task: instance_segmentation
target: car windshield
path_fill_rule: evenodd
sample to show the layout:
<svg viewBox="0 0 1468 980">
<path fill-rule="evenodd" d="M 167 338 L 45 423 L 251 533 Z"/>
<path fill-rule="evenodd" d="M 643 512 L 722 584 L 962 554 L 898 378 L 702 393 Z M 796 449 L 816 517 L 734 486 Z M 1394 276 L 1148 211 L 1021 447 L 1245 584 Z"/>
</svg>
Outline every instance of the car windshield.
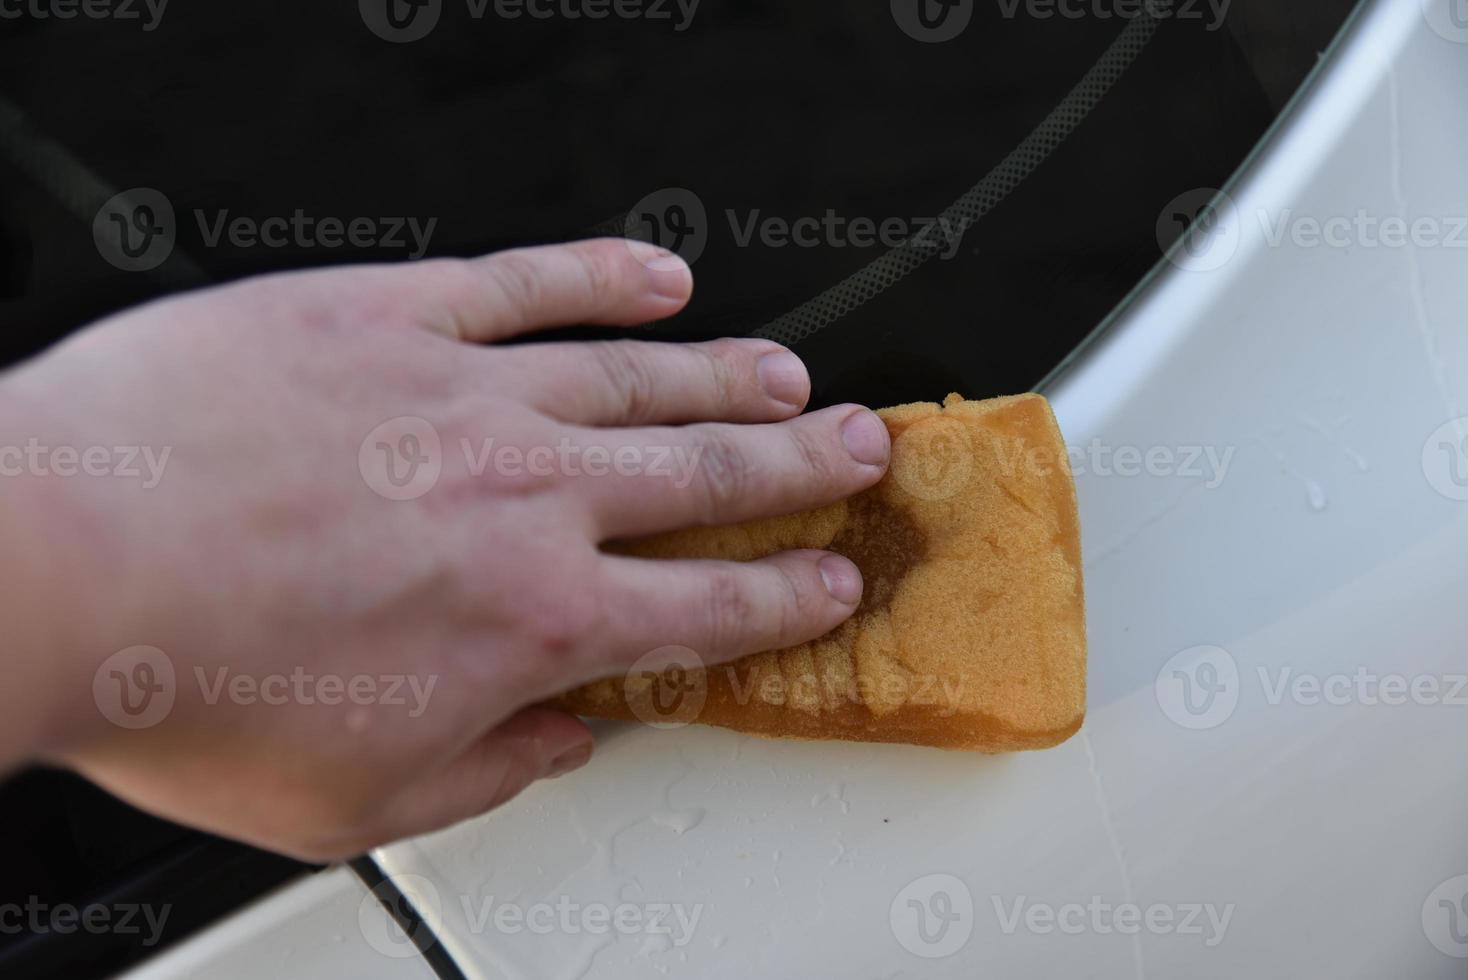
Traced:
<svg viewBox="0 0 1468 980">
<path fill-rule="evenodd" d="M 691 262 L 697 285 L 691 305 L 652 334 L 678 340 L 759 334 L 793 345 L 811 368 L 814 405 L 990 396 L 1032 389 L 1133 290 L 1272 125 L 1351 11 L 1351 0 L 1288 4 L 1250 0 L 1106 5 L 1050 0 L 903 0 L 865 5 L 647 0 L 570 4 L 565 0 L 363 0 L 358 4 L 137 5 L 131 20 L 25 16 L 0 22 L 0 363 L 14 363 L 103 314 L 180 289 L 288 267 L 478 254 L 511 246 L 599 235 L 643 237 L 679 251 Z M 39 894 L 54 902 L 147 889 L 190 898 L 170 941 L 303 868 L 150 819 L 69 776 L 34 770 L 0 787 L 12 848 L 0 866 L 0 903 Z M 76 975 L 109 970 L 149 952 L 115 937 L 70 937 Z M 60 963 L 57 945 L 0 935 L 0 962 Z M 225 873 L 239 886 L 199 888 Z"/>
</svg>

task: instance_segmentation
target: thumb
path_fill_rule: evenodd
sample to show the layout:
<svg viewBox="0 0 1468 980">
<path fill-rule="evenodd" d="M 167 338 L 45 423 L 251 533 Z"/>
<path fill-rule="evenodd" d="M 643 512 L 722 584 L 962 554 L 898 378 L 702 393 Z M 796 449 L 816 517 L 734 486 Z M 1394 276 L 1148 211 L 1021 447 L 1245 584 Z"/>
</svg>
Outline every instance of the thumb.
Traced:
<svg viewBox="0 0 1468 980">
<path fill-rule="evenodd" d="M 447 765 L 404 787 L 384 809 L 380 838 L 393 840 L 437 830 L 483 813 L 507 802 L 536 780 L 556 777 L 582 767 L 591 757 L 594 742 L 590 729 L 576 716 L 550 708 L 536 707 L 523 709 L 481 737 Z"/>
</svg>

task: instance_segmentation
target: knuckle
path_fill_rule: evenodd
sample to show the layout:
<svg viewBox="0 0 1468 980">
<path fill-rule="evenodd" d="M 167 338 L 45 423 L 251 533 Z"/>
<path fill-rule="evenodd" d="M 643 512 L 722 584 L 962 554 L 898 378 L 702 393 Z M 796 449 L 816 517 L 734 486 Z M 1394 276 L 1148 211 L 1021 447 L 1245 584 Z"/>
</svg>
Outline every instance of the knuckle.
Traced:
<svg viewBox="0 0 1468 980">
<path fill-rule="evenodd" d="M 541 767 L 536 758 L 527 754 L 512 754 L 508 760 L 502 775 L 498 780 L 486 786 L 473 806 L 473 814 L 488 812 L 510 801 L 534 783 L 541 773 Z"/>
<path fill-rule="evenodd" d="M 751 625 L 755 610 L 736 573 L 728 568 L 714 571 L 709 580 L 705 602 L 709 645 L 714 652 L 725 652 L 735 645 L 739 636 Z"/>
<path fill-rule="evenodd" d="M 496 257 L 491 257 L 477 261 L 458 258 L 443 258 L 424 260 L 415 265 L 418 283 L 411 283 L 406 279 L 402 280 L 403 295 L 400 299 L 405 303 L 410 303 L 419 297 L 411 295 L 415 286 L 431 290 L 433 294 L 449 297 L 456 307 L 461 299 L 473 296 L 486 270 L 492 269 Z"/>
<path fill-rule="evenodd" d="M 836 458 L 822 438 L 816 431 L 804 426 L 795 425 L 790 427 L 790 440 L 797 454 L 802 471 L 801 475 L 815 485 L 823 486 L 833 481 L 839 474 Z"/>
<path fill-rule="evenodd" d="M 747 375 L 752 378 L 752 369 L 740 344 L 731 340 L 718 340 L 697 348 L 703 357 L 710 384 L 714 410 L 726 415 L 731 411 L 738 399 L 742 379 Z"/>
<path fill-rule="evenodd" d="M 513 310 L 522 315 L 530 315 L 542 305 L 544 297 L 544 284 L 537 265 L 522 254 L 511 251 L 496 254 L 487 261 L 485 267 L 486 274 L 492 279 L 505 301 Z"/>
<path fill-rule="evenodd" d="M 573 582 L 568 582 L 565 587 L 543 590 L 547 600 L 534 603 L 529 607 L 527 627 L 534 639 L 534 646 L 542 656 L 562 660 L 570 657 L 586 647 L 588 640 L 601 632 L 601 620 L 600 603 Z"/>
<path fill-rule="evenodd" d="M 698 448 L 698 463 L 702 472 L 701 486 L 704 494 L 702 519 L 705 524 L 719 524 L 723 516 L 732 510 L 748 490 L 753 476 L 751 465 L 744 451 L 725 430 L 710 428 L 705 430 Z"/>
<path fill-rule="evenodd" d="M 592 245 L 578 248 L 577 253 L 586 282 L 588 294 L 595 299 L 610 297 L 615 292 L 620 280 L 618 273 L 619 267 L 614 261 L 611 252 L 605 247 Z"/>
<path fill-rule="evenodd" d="M 492 256 L 478 260 L 442 258 L 420 261 L 416 266 L 416 283 L 411 289 L 404 279 L 405 293 L 396 300 L 403 309 L 411 309 L 425 294 L 432 298 L 433 306 L 429 322 L 461 339 L 470 336 L 486 277 L 497 286 L 502 285 L 495 266 L 501 256 Z"/>
<path fill-rule="evenodd" d="M 598 353 L 599 362 L 630 423 L 635 424 L 651 417 L 656 401 L 657 383 L 650 365 L 638 345 L 609 341 L 600 343 Z"/>
<path fill-rule="evenodd" d="M 779 605 L 778 636 L 778 644 L 783 646 L 795 641 L 798 636 L 804 633 L 804 625 L 814 608 L 814 598 L 809 591 L 801 587 L 801 582 L 783 565 L 776 566 L 781 587 L 781 601 Z"/>
</svg>

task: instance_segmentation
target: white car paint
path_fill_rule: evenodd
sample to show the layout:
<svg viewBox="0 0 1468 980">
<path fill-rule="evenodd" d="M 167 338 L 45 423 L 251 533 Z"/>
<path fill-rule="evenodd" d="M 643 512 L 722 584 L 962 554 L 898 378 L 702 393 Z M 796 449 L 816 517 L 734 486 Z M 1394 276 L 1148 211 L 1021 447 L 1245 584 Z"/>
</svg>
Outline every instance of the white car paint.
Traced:
<svg viewBox="0 0 1468 980">
<path fill-rule="evenodd" d="M 127 980 L 174 980 L 207 976 L 211 980 L 243 980 L 261 977 L 294 978 L 318 977 L 363 980 L 434 980 L 434 974 L 412 946 L 412 940 L 389 919 L 375 896 L 345 867 L 337 867 L 319 873 L 277 891 L 124 975 Z"/>
<path fill-rule="evenodd" d="M 1078 461 L 1090 633 L 1090 716 L 1080 735 L 1053 751 L 994 758 L 895 746 L 769 742 L 718 730 L 603 726 L 593 764 L 474 822 L 380 851 L 376 858 L 414 894 L 470 977 L 766 977 L 1461 977 L 1468 962 L 1468 699 L 1464 620 L 1468 603 L 1468 460 L 1453 420 L 1468 412 L 1468 248 L 1440 245 L 1309 244 L 1298 238 L 1299 219 L 1468 217 L 1468 29 L 1457 35 L 1445 0 L 1382 0 L 1360 15 L 1347 40 L 1231 186 L 1221 229 L 1154 275 L 1047 389 Z M 290 975 L 373 975 L 354 940 L 332 966 L 297 929 Z M 1129 477 L 1113 470 L 1120 447 L 1172 450 L 1172 462 Z M 1215 451 L 1213 473 L 1196 475 L 1181 464 L 1190 447 Z M 257 929 L 248 944 L 274 947 L 277 934 Z"/>
</svg>

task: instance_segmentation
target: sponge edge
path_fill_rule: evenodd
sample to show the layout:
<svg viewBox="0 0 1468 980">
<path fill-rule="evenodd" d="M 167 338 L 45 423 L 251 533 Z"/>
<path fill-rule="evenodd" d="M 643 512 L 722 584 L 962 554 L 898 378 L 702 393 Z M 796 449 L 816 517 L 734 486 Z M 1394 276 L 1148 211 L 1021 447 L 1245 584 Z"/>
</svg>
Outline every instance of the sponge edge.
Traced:
<svg viewBox="0 0 1468 980">
<path fill-rule="evenodd" d="M 915 403 L 879 410 L 894 444 L 889 472 L 878 485 L 852 498 L 813 511 L 726 527 L 690 529 L 624 544 L 616 550 L 640 557 L 750 560 L 790 548 L 827 548 L 845 554 L 861 568 L 865 582 L 863 601 L 851 620 L 813 642 L 720 665 L 704 665 L 695 652 L 668 647 L 629 674 L 580 687 L 559 699 L 560 706 L 587 716 L 674 725 L 693 721 L 771 737 L 892 742 L 991 752 L 1037 749 L 1059 744 L 1080 728 L 1085 712 L 1086 652 L 1079 526 L 1067 451 L 1049 405 L 1036 393 L 971 402 L 951 393 L 942 404 Z"/>
</svg>

